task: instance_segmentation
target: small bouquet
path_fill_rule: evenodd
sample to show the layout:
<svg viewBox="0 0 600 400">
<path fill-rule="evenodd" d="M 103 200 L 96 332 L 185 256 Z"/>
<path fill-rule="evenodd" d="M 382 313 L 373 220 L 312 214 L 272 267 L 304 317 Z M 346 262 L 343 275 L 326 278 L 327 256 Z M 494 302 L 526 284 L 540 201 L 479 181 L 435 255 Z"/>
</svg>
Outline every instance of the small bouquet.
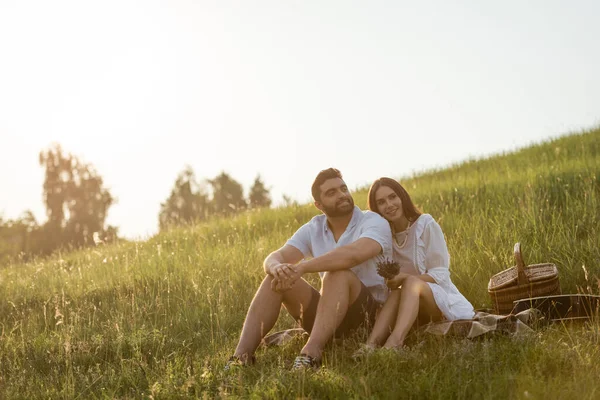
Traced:
<svg viewBox="0 0 600 400">
<path fill-rule="evenodd" d="M 392 260 L 386 258 L 381 261 L 377 263 L 377 273 L 386 279 L 390 279 L 397 275 L 400 271 L 400 267 L 398 263 Z"/>
</svg>

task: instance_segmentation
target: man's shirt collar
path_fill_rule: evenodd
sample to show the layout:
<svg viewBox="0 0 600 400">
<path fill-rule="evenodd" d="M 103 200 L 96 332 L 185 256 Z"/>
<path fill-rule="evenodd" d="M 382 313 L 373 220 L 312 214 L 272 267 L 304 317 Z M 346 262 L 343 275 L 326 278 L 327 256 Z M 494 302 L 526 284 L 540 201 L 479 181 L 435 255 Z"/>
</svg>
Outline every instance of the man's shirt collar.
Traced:
<svg viewBox="0 0 600 400">
<path fill-rule="evenodd" d="M 347 231 L 356 225 L 362 213 L 361 209 L 357 206 L 355 205 L 353 210 L 353 214 L 351 219 L 345 231 Z M 325 216 L 323 224 L 323 230 L 326 234 L 329 230 L 327 217 Z"/>
</svg>

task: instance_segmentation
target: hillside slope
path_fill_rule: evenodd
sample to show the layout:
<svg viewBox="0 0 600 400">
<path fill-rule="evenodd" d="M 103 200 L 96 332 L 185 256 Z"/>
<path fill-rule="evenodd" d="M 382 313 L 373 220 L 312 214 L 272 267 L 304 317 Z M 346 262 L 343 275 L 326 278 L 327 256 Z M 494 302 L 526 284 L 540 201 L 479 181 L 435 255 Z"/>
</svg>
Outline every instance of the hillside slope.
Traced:
<svg viewBox="0 0 600 400">
<path fill-rule="evenodd" d="M 221 368 L 228 355 L 232 352 L 249 302 L 262 277 L 261 261 L 318 211 L 311 204 L 292 208 L 251 211 L 237 216 L 164 232 L 145 242 L 116 244 L 64 254 L 26 264 L 0 268 L 0 398 L 100 398 L 153 396 L 158 399 L 191 396 L 324 397 L 404 397 L 523 397 L 516 391 L 527 385 L 529 392 L 551 398 L 592 390 L 600 370 L 598 325 L 576 328 L 583 338 L 576 355 L 560 345 L 560 341 L 574 340 L 570 330 L 550 328 L 534 341 L 518 343 L 502 338 L 491 342 L 426 342 L 410 362 L 383 355 L 376 365 L 353 365 L 349 357 L 356 343 L 347 343 L 330 348 L 325 371 L 301 380 L 284 369 L 301 346 L 294 341 L 283 349 L 262 351 L 263 366 L 239 372 L 234 378 L 223 376 Z M 512 244 L 521 240 L 527 262 L 553 262 L 558 265 L 563 292 L 598 292 L 600 265 L 600 128 L 485 159 L 468 161 L 443 170 L 431 171 L 401 180 L 421 209 L 437 218 L 448 240 L 453 281 L 477 308 L 490 306 L 486 283 L 492 274 L 512 265 Z M 356 204 L 365 207 L 366 190 L 355 193 Z M 282 317 L 277 328 L 289 327 L 294 321 Z M 308 278 L 317 285 L 317 276 Z M 411 386 L 411 393 L 401 392 Z"/>
</svg>

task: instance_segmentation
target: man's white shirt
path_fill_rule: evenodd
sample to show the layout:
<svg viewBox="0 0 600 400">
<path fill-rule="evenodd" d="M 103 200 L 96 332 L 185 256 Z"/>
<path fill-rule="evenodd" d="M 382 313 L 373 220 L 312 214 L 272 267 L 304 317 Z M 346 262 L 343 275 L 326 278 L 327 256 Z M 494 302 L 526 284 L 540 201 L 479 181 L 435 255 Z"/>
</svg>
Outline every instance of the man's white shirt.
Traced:
<svg viewBox="0 0 600 400">
<path fill-rule="evenodd" d="M 379 302 L 384 302 L 387 298 L 389 291 L 382 277 L 377 274 L 377 262 L 383 258 L 392 259 L 392 236 L 389 223 L 378 214 L 370 211 L 363 211 L 355 205 L 351 220 L 345 231 L 336 242 L 327 222 L 327 217 L 323 214 L 314 217 L 307 223 L 300 228 L 296 232 L 286 243 L 300 250 L 305 258 L 315 258 L 335 249 L 352 243 L 361 238 L 369 238 L 379 243 L 382 249 L 379 255 L 351 268 L 362 283 L 367 287 L 374 298 Z M 325 272 L 320 272 L 321 279 Z"/>
</svg>

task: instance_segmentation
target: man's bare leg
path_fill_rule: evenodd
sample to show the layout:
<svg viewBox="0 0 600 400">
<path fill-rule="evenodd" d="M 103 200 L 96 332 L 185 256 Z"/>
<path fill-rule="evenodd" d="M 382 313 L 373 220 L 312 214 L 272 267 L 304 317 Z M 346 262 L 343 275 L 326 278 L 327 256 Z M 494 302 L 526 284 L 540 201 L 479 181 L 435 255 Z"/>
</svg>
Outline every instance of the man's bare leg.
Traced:
<svg viewBox="0 0 600 400">
<path fill-rule="evenodd" d="M 321 295 L 313 328 L 308 341 L 300 353 L 308 355 L 317 360 L 320 360 L 323 349 L 326 344 L 333 336 L 337 327 L 338 327 L 346 315 L 348 308 L 358 297 L 362 288 L 361 282 L 353 272 L 349 270 L 341 270 L 343 271 L 327 272 L 323 280 Z"/>
<path fill-rule="evenodd" d="M 295 320 L 302 318 L 302 312 L 308 308 L 315 292 L 318 293 L 313 287 L 304 280 L 300 279 L 287 291 L 280 293 L 271 289 L 272 276 L 267 275 L 261 284 L 250 305 L 243 327 L 239 342 L 234 355 L 246 362 L 250 356 L 254 354 L 261 341 L 274 326 L 280 313 L 282 303 Z"/>
</svg>

